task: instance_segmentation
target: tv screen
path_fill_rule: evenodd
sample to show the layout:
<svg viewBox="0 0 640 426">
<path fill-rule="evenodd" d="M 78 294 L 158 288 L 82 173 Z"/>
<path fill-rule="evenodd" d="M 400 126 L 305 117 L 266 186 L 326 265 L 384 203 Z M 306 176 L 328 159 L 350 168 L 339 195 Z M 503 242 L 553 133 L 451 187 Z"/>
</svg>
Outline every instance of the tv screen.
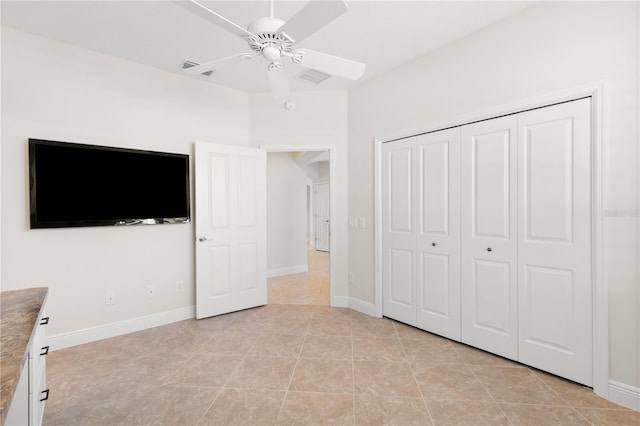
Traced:
<svg viewBox="0 0 640 426">
<path fill-rule="evenodd" d="M 190 221 L 189 155 L 136 150 L 34 139 L 29 139 L 30 221 L 31 228 L 46 228 L 176 223 L 185 223 Z"/>
</svg>

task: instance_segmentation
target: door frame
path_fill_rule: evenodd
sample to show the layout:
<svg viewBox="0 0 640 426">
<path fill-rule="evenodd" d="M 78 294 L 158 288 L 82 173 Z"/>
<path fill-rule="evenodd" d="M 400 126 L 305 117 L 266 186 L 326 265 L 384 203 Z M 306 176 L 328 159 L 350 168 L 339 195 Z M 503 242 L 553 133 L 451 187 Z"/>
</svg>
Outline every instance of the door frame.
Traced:
<svg viewBox="0 0 640 426">
<path fill-rule="evenodd" d="M 593 387 L 595 394 L 609 400 L 609 330 L 608 284 L 606 270 L 606 233 L 604 218 L 604 206 L 606 182 L 604 173 L 605 147 L 608 143 L 609 127 L 608 119 L 609 115 L 605 95 L 608 90 L 608 81 L 603 80 L 529 98 L 516 102 L 497 106 L 463 115 L 447 120 L 430 123 L 420 127 L 388 134 L 374 138 L 374 178 L 375 240 L 374 245 L 375 251 L 374 258 L 375 314 L 378 318 L 383 316 L 382 295 L 382 144 L 423 133 L 431 132 L 537 108 L 587 97 L 591 97 L 592 175 L 591 181 L 592 211 L 592 246 L 591 250 L 592 260 L 591 270 L 592 274 L 593 308 Z"/>
<path fill-rule="evenodd" d="M 324 145 L 303 144 L 299 145 L 262 145 L 258 148 L 268 153 L 271 152 L 296 152 L 319 151 L 329 151 L 329 180 L 330 220 L 331 224 L 337 223 L 336 206 L 335 171 L 335 148 L 331 145 Z M 335 238 L 330 238 L 329 243 L 329 304 L 333 307 L 342 307 L 343 305 L 339 303 L 335 295 L 335 264 L 336 266 L 335 257 L 336 253 L 335 246 Z M 267 191 L 267 200 L 269 195 Z"/>
<path fill-rule="evenodd" d="M 317 237 L 317 222 L 316 207 L 317 209 L 316 197 L 317 185 L 321 185 L 328 184 L 329 186 L 329 197 L 330 209 L 331 207 L 331 195 L 330 180 L 326 181 L 322 181 L 314 182 L 312 184 L 312 198 L 314 202 L 313 205 L 313 218 L 314 238 Z M 332 223 L 330 218 L 329 235 L 329 248 L 330 250 L 331 236 L 331 227 Z M 315 244 L 315 239 L 314 242 L 314 250 L 318 250 Z M 324 251 L 323 249 L 319 251 Z"/>
</svg>

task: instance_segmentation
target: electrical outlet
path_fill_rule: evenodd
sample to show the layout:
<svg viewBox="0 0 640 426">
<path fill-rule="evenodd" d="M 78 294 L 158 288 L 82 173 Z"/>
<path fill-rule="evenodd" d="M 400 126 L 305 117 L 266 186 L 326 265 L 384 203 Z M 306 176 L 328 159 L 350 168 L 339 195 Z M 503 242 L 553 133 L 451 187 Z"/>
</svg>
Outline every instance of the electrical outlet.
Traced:
<svg viewBox="0 0 640 426">
<path fill-rule="evenodd" d="M 365 228 L 366 226 L 365 221 L 365 217 L 359 217 L 359 227 L 361 228 Z"/>
<path fill-rule="evenodd" d="M 184 282 L 181 280 L 180 280 L 176 282 L 176 292 L 182 292 L 184 289 Z"/>
<path fill-rule="evenodd" d="M 106 293 L 105 300 L 105 304 L 107 305 L 111 305 L 115 304 L 115 293 L 110 291 Z"/>
<path fill-rule="evenodd" d="M 348 275 L 349 283 L 353 284 L 354 282 L 355 284 L 355 273 L 353 272 L 349 272 L 349 277 Z"/>
<path fill-rule="evenodd" d="M 154 297 L 155 295 L 155 286 L 151 285 L 148 285 L 147 288 L 147 296 L 150 297 Z"/>
</svg>

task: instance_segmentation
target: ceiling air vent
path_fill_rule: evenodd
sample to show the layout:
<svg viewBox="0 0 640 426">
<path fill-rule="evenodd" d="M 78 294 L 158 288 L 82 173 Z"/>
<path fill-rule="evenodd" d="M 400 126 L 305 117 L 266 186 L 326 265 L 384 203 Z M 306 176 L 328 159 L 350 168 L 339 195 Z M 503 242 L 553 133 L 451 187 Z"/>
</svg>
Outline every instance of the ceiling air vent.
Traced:
<svg viewBox="0 0 640 426">
<path fill-rule="evenodd" d="M 188 69 L 198 65 L 201 65 L 192 61 L 186 60 L 185 60 L 182 65 L 182 69 Z M 215 70 L 211 70 L 202 73 L 200 74 L 208 77 L 212 75 Z"/>
<path fill-rule="evenodd" d="M 311 68 L 305 71 L 296 77 L 310 84 L 317 85 L 329 78 L 331 75 L 322 72 Z"/>
</svg>

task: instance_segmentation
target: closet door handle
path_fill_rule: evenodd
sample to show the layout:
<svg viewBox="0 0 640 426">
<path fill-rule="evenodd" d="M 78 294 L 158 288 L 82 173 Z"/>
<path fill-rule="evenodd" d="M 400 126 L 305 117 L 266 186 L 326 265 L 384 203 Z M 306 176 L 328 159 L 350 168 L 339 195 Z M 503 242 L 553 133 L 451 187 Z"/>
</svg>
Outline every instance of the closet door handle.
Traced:
<svg viewBox="0 0 640 426">
<path fill-rule="evenodd" d="M 486 251 L 491 252 L 492 250 L 492 248 L 490 247 L 486 249 L 488 250 Z"/>
<path fill-rule="evenodd" d="M 437 246 L 437 243 L 436 242 L 432 242 L 432 246 L 435 246 L 433 247 Z"/>
</svg>

